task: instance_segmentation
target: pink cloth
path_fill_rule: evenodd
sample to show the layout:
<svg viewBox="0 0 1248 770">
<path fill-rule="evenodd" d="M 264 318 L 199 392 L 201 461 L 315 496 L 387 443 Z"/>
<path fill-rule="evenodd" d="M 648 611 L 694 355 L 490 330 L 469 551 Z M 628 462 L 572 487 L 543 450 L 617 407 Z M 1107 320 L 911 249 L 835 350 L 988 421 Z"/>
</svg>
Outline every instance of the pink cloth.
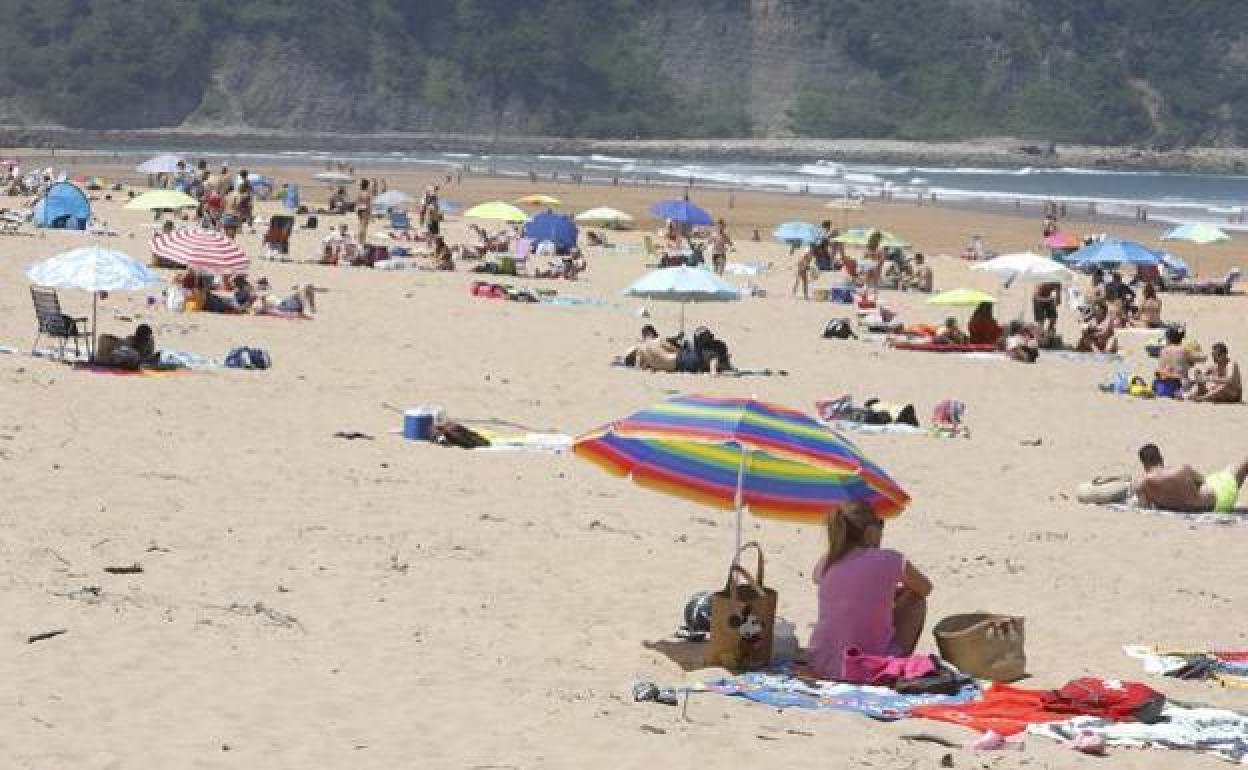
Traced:
<svg viewBox="0 0 1248 770">
<path fill-rule="evenodd" d="M 893 611 L 896 590 L 902 578 L 905 561 L 901 554 L 893 550 L 874 548 L 858 548 L 825 569 L 818 582 L 818 619 L 810 641 L 810 662 L 817 676 L 824 679 L 844 680 L 845 653 L 854 647 L 863 655 L 893 655 L 900 652 L 894 640 Z"/>
<path fill-rule="evenodd" d="M 857 647 L 850 647 L 845 653 L 843 664 L 843 680 L 850 683 L 872 685 L 891 686 L 901 679 L 915 679 L 931 675 L 937 670 L 929 655 L 916 655 L 904 657 L 869 655 L 863 654 Z"/>
</svg>

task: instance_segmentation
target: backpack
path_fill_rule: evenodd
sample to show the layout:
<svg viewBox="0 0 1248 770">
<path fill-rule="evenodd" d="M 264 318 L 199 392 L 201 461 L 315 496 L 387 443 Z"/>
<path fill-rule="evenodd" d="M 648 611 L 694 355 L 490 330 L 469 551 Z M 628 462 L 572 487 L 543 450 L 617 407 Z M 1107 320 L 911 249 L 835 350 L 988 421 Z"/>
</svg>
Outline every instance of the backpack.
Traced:
<svg viewBox="0 0 1248 770">
<path fill-rule="evenodd" d="M 839 339 L 843 340 L 857 337 L 848 318 L 838 318 L 828 321 L 823 330 L 822 337 L 826 339 Z"/>
<path fill-rule="evenodd" d="M 224 361 L 224 365 L 229 368 L 250 369 L 263 370 L 271 367 L 271 357 L 264 349 L 248 347 L 235 347 L 227 354 Z"/>
</svg>

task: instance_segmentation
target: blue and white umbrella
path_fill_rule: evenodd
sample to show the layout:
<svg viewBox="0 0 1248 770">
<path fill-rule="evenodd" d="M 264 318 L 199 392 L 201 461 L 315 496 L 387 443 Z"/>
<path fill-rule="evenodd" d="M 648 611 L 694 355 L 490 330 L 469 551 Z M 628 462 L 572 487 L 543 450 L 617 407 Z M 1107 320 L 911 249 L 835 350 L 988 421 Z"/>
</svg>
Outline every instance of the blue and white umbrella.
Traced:
<svg viewBox="0 0 1248 770">
<path fill-rule="evenodd" d="M 179 170 L 177 165 L 182 162 L 184 171 L 189 168 L 184 159 L 176 155 L 168 154 L 162 154 L 149 159 L 135 167 L 137 172 L 150 174 L 165 173 L 175 173 Z"/>
<path fill-rule="evenodd" d="M 682 266 L 659 269 L 647 274 L 626 288 L 623 293 L 628 296 L 660 301 L 681 302 L 681 315 L 680 328 L 684 329 L 684 305 L 691 302 L 718 302 L 735 301 L 741 299 L 741 290 L 709 271 L 699 268 Z"/>
<path fill-rule="evenodd" d="M 1155 265 L 1162 261 L 1161 254 L 1133 241 L 1114 239 L 1109 239 L 1099 242 L 1095 242 L 1072 253 L 1066 258 L 1068 262 L 1081 265 L 1116 265 L 1123 264 L 1146 265 Z"/>
<path fill-rule="evenodd" d="M 98 293 L 102 291 L 138 291 L 160 283 L 161 279 L 144 265 L 126 254 L 95 246 L 75 249 L 31 265 L 26 271 L 27 277 L 36 285 L 52 288 L 91 291 L 93 296 L 91 350 L 93 356 L 96 327 Z"/>
<path fill-rule="evenodd" d="M 1203 245 L 1211 243 L 1229 241 L 1231 237 L 1216 226 L 1206 223 L 1188 223 L 1176 227 L 1164 234 L 1161 240 L 1176 240 L 1187 241 Z"/>
<path fill-rule="evenodd" d="M 808 245 L 817 242 L 825 236 L 824 231 L 819 226 L 805 222 L 787 222 L 778 226 L 773 230 L 772 237 L 777 240 L 785 243 L 799 245 Z"/>
</svg>

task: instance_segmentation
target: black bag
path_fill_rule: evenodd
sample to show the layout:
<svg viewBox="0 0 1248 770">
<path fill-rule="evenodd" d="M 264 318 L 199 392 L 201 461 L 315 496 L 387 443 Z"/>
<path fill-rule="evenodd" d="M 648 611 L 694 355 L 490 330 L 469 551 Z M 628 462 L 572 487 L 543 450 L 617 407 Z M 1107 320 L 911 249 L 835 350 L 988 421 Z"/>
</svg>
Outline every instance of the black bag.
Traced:
<svg viewBox="0 0 1248 770">
<path fill-rule="evenodd" d="M 490 442 L 480 434 L 460 424 L 452 422 L 447 422 L 435 427 L 434 436 L 434 441 L 439 444 L 467 449 L 490 446 Z"/>
<path fill-rule="evenodd" d="M 822 336 L 826 339 L 839 339 L 843 340 L 853 338 L 857 338 L 849 319 L 845 318 L 837 318 L 829 321 L 825 326 Z"/>
</svg>

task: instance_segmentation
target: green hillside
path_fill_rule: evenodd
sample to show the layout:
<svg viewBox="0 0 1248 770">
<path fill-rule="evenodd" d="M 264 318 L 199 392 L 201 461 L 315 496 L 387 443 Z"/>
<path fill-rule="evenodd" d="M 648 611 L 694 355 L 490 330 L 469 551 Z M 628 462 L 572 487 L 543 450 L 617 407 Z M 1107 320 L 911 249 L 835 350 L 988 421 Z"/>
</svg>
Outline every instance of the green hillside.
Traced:
<svg viewBox="0 0 1248 770">
<path fill-rule="evenodd" d="M 7 23 L 0 26 L 0 99 L 6 121 L 49 122 L 77 128 L 140 128 L 216 121 L 262 128 L 334 130 L 450 130 L 602 137 L 746 136 L 766 132 L 822 137 L 889 137 L 925 139 L 1003 134 L 1089 143 L 1239 144 L 1248 128 L 1248 24 L 1231 0 L 864 0 L 787 0 L 766 14 L 748 0 L 706 0 L 679 15 L 661 0 L 358 0 L 0 0 Z M 292 86 L 315 94 L 320 83 L 299 82 L 300 77 L 333 86 L 332 109 L 305 99 L 307 111 L 294 109 Z M 786 108 L 761 115 L 758 91 L 781 90 Z M 732 44 L 704 44 L 710 27 L 732 31 Z"/>
</svg>

